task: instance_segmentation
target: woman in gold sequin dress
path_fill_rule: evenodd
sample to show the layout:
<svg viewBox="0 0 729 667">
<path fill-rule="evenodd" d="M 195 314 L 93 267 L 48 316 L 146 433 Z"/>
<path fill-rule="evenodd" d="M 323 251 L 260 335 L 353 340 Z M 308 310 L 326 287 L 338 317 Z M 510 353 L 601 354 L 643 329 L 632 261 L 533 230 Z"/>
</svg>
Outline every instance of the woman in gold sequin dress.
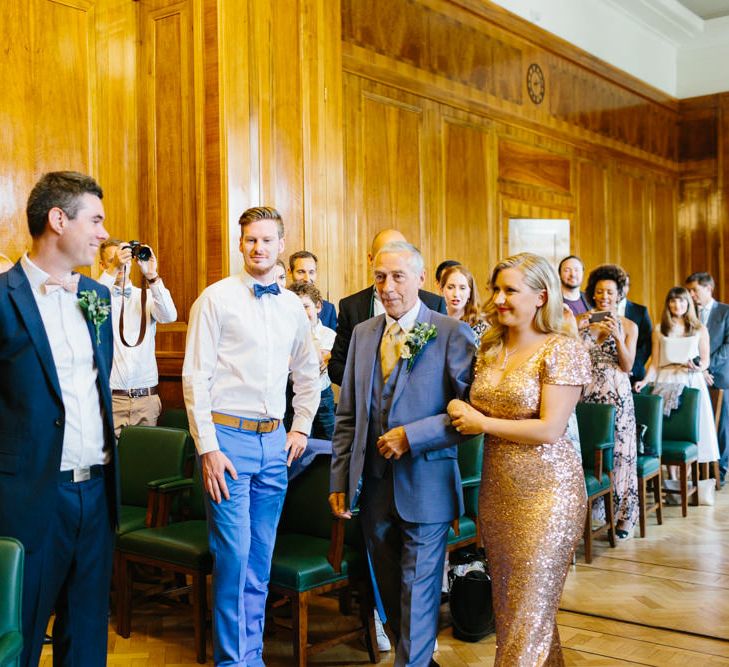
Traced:
<svg viewBox="0 0 729 667">
<path fill-rule="evenodd" d="M 573 552 L 581 536 L 586 509 L 586 492 L 580 457 L 565 434 L 568 420 L 586 384 L 591 380 L 589 356 L 577 339 L 562 334 L 562 302 L 557 274 L 544 258 L 525 252 L 498 263 L 491 278 L 493 294 L 485 312 L 490 325 L 483 337 L 469 403 L 452 401 L 448 410 L 454 425 L 462 434 L 486 433 L 479 519 L 492 577 L 497 641 L 496 665 L 509 667 L 564 664 L 556 624 L 556 613 Z"/>
</svg>

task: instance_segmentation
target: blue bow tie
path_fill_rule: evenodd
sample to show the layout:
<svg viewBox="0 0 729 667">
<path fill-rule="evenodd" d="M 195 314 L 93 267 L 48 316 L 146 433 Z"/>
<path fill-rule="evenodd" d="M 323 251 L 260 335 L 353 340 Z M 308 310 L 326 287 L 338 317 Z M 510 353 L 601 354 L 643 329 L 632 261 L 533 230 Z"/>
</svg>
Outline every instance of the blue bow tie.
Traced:
<svg viewBox="0 0 729 667">
<path fill-rule="evenodd" d="M 264 286 L 256 283 L 255 282 L 253 286 L 255 298 L 261 298 L 265 294 L 279 295 L 281 291 L 278 284 L 274 282 L 274 283 Z"/>
<path fill-rule="evenodd" d="M 127 287 L 123 290 L 115 285 L 112 289 L 113 294 L 116 296 L 124 296 L 124 298 L 130 298 L 132 290 L 131 287 Z"/>
</svg>

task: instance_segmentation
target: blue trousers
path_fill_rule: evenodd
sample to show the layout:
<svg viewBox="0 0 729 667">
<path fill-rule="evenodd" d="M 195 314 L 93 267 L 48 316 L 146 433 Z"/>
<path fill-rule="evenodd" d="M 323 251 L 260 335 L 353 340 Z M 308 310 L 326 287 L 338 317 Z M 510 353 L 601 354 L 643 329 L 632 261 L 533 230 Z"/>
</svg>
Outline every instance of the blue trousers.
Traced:
<svg viewBox="0 0 729 667">
<path fill-rule="evenodd" d="M 218 443 L 222 452 L 231 460 L 238 474 L 237 481 L 226 475 L 230 498 L 218 504 L 206 496 L 210 547 L 214 559 L 213 576 L 213 608 L 214 660 L 216 665 L 255 667 L 262 666 L 263 630 L 272 554 L 275 543 L 276 531 L 287 488 L 287 473 L 285 445 L 286 431 L 281 427 L 271 434 L 257 434 L 216 424 Z"/>
<path fill-rule="evenodd" d="M 360 515 L 366 543 L 378 588 L 389 625 L 397 641 L 395 667 L 427 667 L 431 662 L 438 626 L 441 587 L 449 523 L 420 524 L 406 521 L 400 517 L 395 506 L 391 467 L 382 479 L 368 477 L 363 484 Z"/>
<path fill-rule="evenodd" d="M 41 548 L 26 554 L 25 562 L 22 617 L 24 642 L 20 663 L 23 667 L 38 665 L 47 624 L 52 610 L 56 613 L 53 629 L 53 665 L 72 667 L 100 667 L 106 665 L 109 600 L 113 544 L 113 534 L 110 521 L 104 479 L 99 478 L 77 483 L 60 483 L 57 506 L 48 509 L 48 524 L 38 529 L 47 532 Z"/>
</svg>

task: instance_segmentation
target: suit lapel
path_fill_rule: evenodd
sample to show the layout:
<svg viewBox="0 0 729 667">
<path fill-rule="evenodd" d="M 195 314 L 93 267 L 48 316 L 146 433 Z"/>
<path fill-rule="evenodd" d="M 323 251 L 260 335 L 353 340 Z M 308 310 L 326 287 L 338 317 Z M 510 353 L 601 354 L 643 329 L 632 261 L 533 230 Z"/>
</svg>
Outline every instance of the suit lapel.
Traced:
<svg viewBox="0 0 729 667">
<path fill-rule="evenodd" d="M 38 355 L 41 365 L 51 387 L 57 395 L 58 399 L 62 400 L 61 390 L 50 345 L 38 307 L 29 282 L 19 262 L 10 270 L 8 278 L 9 292 L 9 297 L 15 304 L 26 329 Z"/>
<path fill-rule="evenodd" d="M 407 383 L 410 374 L 407 370 L 405 361 L 400 360 L 400 367 L 393 396 L 391 411 L 393 409 L 398 399 Z M 430 324 L 432 311 L 421 302 L 421 306 L 418 315 L 416 319 L 416 323 L 425 323 Z M 413 366 L 413 370 L 420 361 L 419 357 L 414 360 Z M 421 355 L 425 353 L 429 343 L 420 352 Z"/>
<path fill-rule="evenodd" d="M 376 355 L 379 354 L 379 345 L 384 331 L 385 323 L 385 316 L 379 316 L 373 319 L 367 336 L 364 338 L 361 351 L 357 353 L 359 358 L 363 361 L 357 382 L 359 391 L 363 393 L 357 394 L 366 397 L 366 415 L 369 415 L 371 404 L 375 369 L 377 365 L 376 360 Z"/>
</svg>

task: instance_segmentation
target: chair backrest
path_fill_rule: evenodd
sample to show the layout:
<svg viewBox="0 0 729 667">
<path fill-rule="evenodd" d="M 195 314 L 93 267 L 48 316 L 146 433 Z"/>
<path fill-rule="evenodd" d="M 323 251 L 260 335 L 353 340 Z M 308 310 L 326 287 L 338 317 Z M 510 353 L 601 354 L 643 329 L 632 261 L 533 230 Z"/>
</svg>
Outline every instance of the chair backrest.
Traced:
<svg viewBox="0 0 729 667">
<path fill-rule="evenodd" d="M 685 386 L 680 397 L 679 406 L 667 417 L 663 416 L 663 440 L 674 441 L 685 441 L 698 444 L 699 440 L 699 416 L 700 390 Z"/>
<path fill-rule="evenodd" d="M 328 502 L 331 456 L 325 455 L 317 455 L 306 469 L 290 482 L 279 526 L 279 532 L 293 532 L 328 539 L 331 535 L 333 516 Z"/>
<path fill-rule="evenodd" d="M 663 398 L 657 395 L 633 393 L 636 424 L 644 424 L 647 428 L 644 437 L 644 450 L 643 455 L 660 458 L 662 453 L 663 423 Z"/>
<path fill-rule="evenodd" d="M 615 433 L 615 409 L 613 405 L 579 402 L 576 407 L 576 412 L 580 442 L 583 468 L 588 471 L 594 470 L 596 445 L 607 443 L 614 443 Z M 613 467 L 612 449 L 603 453 L 603 471 L 611 471 Z"/>
<path fill-rule="evenodd" d="M 8 537 L 0 537 L 0 638 L 10 633 L 21 633 L 21 609 L 24 560 L 24 548 L 18 540 Z"/>
<path fill-rule="evenodd" d="M 478 435 L 463 443 L 458 446 L 458 465 L 462 481 L 466 482 L 480 479 L 482 474 L 483 446 L 484 439 L 483 435 Z"/>
<path fill-rule="evenodd" d="M 187 451 L 186 453 L 189 458 L 193 457 L 195 453 L 194 441 L 192 437 L 189 433 L 189 423 L 187 413 L 183 407 L 163 410 L 158 419 L 157 425 L 161 427 L 165 427 L 181 429 L 188 432 L 188 440 L 186 445 Z"/>
<path fill-rule="evenodd" d="M 118 449 L 121 489 L 121 504 L 146 507 L 148 495 L 147 482 L 154 480 L 176 476 L 183 476 L 188 433 L 182 429 L 148 426 L 130 426 L 122 429 L 119 440 Z"/>
</svg>

